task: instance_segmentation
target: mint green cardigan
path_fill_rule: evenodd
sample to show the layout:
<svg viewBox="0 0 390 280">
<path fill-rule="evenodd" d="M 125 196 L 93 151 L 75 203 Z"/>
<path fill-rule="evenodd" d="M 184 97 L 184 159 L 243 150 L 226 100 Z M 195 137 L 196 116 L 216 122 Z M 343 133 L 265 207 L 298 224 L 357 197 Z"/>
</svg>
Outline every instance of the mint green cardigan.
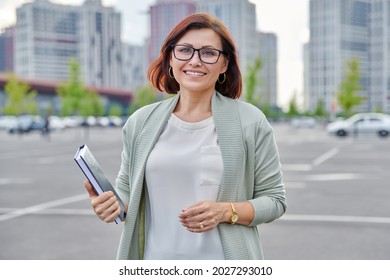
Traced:
<svg viewBox="0 0 390 280">
<path fill-rule="evenodd" d="M 254 218 L 251 224 L 247 226 L 235 224 L 221 223 L 218 227 L 226 259 L 263 259 L 263 253 L 257 225 L 270 222 L 280 217 L 286 211 L 285 193 L 278 151 L 274 138 L 272 129 L 262 112 L 255 107 L 247 103 L 229 98 L 215 92 L 212 98 L 212 112 L 222 155 L 224 169 L 217 200 L 223 202 L 248 201 L 254 206 Z M 142 259 L 145 239 L 145 229 L 144 200 L 144 180 L 146 161 L 172 113 L 181 94 L 177 94 L 173 98 L 143 107 L 130 116 L 123 129 L 123 149 L 121 166 L 116 181 L 116 189 L 122 200 L 129 205 L 127 215 L 120 241 L 117 259 Z"/>
</svg>

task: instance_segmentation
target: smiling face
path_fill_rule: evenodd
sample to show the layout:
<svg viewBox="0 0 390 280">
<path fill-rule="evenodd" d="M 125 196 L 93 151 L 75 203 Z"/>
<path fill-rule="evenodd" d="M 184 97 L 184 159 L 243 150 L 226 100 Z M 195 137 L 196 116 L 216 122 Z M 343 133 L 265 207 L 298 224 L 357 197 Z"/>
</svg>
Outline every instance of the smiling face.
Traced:
<svg viewBox="0 0 390 280">
<path fill-rule="evenodd" d="M 201 61 L 199 56 L 199 52 L 196 51 L 190 60 L 184 61 L 176 59 L 173 53 L 171 55 L 170 65 L 173 70 L 173 74 L 176 80 L 180 84 L 180 93 L 212 94 L 215 88 L 215 84 L 220 74 L 226 72 L 228 66 L 228 62 L 225 55 L 221 54 L 218 60 L 215 64 L 208 64 Z M 219 35 L 214 31 L 210 29 L 195 29 L 187 32 L 175 45 L 183 45 L 199 49 L 210 48 L 222 50 L 222 44 Z"/>
</svg>

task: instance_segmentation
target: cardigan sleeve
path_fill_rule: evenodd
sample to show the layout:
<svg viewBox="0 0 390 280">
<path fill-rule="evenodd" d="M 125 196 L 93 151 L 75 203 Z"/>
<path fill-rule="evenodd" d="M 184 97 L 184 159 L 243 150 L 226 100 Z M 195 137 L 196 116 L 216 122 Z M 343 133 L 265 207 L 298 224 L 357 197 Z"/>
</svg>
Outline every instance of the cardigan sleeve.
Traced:
<svg viewBox="0 0 390 280">
<path fill-rule="evenodd" d="M 131 156 L 130 152 L 131 150 L 129 138 L 129 129 L 130 131 L 132 126 L 131 122 L 131 118 L 129 118 L 125 125 L 122 129 L 122 140 L 123 146 L 121 156 L 121 162 L 120 167 L 115 183 L 116 190 L 122 201 L 128 204 L 129 199 L 130 195 L 129 183 L 130 161 L 130 156 Z"/>
<path fill-rule="evenodd" d="M 130 116 L 125 124 L 122 129 L 122 145 L 121 162 L 119 171 L 115 181 L 115 186 L 116 190 L 124 203 L 128 204 L 130 197 L 132 182 L 130 182 L 131 178 L 131 168 L 132 162 L 133 152 L 135 141 L 144 122 L 146 117 L 149 113 L 151 108 L 157 104 L 155 102 L 154 104 L 148 105 L 140 109 L 139 109 Z"/>
<path fill-rule="evenodd" d="M 285 194 L 285 190 L 282 178 L 281 164 L 280 163 L 279 155 L 272 128 L 264 116 L 262 121 L 257 122 L 254 144 L 255 153 L 254 160 L 254 186 L 253 199 L 249 201 L 253 206 L 254 210 L 254 218 L 250 225 L 254 226 L 263 223 L 267 223 L 279 218 L 279 217 L 283 215 L 287 208 Z"/>
</svg>

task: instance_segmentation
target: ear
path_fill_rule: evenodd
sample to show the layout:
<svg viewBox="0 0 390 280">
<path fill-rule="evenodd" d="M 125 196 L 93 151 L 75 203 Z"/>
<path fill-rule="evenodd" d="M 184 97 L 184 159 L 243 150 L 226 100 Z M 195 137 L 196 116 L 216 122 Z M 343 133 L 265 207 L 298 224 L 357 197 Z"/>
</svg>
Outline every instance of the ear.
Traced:
<svg viewBox="0 0 390 280">
<path fill-rule="evenodd" d="M 229 63 L 229 61 L 228 57 L 224 57 L 224 59 L 220 73 L 221 74 L 225 73 L 227 71 Z"/>
</svg>

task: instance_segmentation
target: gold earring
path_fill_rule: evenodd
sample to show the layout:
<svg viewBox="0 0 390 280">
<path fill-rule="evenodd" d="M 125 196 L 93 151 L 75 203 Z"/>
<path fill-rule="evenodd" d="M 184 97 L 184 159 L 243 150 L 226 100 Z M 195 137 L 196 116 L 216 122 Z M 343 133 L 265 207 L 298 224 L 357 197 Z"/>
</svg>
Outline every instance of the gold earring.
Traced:
<svg viewBox="0 0 390 280">
<path fill-rule="evenodd" d="M 168 71 L 169 77 L 172 77 L 170 78 L 174 79 L 173 70 L 174 69 L 170 66 Z M 171 73 L 172 71 L 172 75 Z"/>
<path fill-rule="evenodd" d="M 218 77 L 218 81 L 221 85 L 222 84 L 225 82 L 226 78 L 226 73 L 223 73 L 223 79 L 224 80 L 220 81 L 220 77 Z"/>
</svg>

